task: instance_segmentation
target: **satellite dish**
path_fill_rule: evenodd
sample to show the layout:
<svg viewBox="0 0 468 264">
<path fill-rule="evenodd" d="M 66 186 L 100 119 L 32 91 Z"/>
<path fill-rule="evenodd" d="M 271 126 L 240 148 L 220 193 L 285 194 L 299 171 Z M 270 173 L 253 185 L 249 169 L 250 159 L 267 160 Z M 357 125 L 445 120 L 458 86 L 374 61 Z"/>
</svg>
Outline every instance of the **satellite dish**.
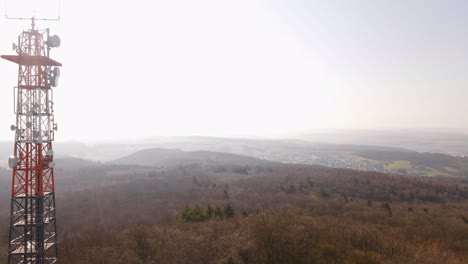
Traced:
<svg viewBox="0 0 468 264">
<path fill-rule="evenodd" d="M 11 125 L 10 127 L 11 131 L 15 131 L 16 130 L 16 126 L 15 125 Z"/>
<path fill-rule="evenodd" d="M 58 81 L 59 77 L 57 76 L 53 76 L 52 78 L 51 76 L 50 83 L 52 87 L 57 87 L 58 85 Z"/>
<path fill-rule="evenodd" d="M 49 168 L 54 168 L 56 164 L 53 162 L 49 162 L 48 165 Z"/>
<path fill-rule="evenodd" d="M 12 156 L 10 158 L 9 156 L 8 164 L 11 169 L 13 169 L 17 167 L 18 163 L 18 159 L 16 157 Z"/>
<path fill-rule="evenodd" d="M 46 154 L 49 156 L 53 156 L 54 155 L 54 151 L 52 149 L 48 149 L 50 150 L 47 150 Z"/>
<path fill-rule="evenodd" d="M 26 122 L 26 126 L 27 128 L 31 128 L 32 127 L 32 123 L 30 122 Z"/>
<path fill-rule="evenodd" d="M 39 138 L 40 136 L 40 135 L 39 131 L 33 131 L 33 138 Z"/>
<path fill-rule="evenodd" d="M 56 35 L 52 35 L 54 36 L 49 36 L 46 42 L 46 43 L 49 47 L 56 48 L 60 46 L 61 42 L 60 38 Z"/>
<path fill-rule="evenodd" d="M 53 72 L 52 70 L 53 76 L 60 77 L 60 68 L 56 67 L 54 67 Z"/>
<path fill-rule="evenodd" d="M 41 108 L 39 104 L 34 104 L 33 109 L 33 114 L 37 114 L 41 112 Z"/>
</svg>

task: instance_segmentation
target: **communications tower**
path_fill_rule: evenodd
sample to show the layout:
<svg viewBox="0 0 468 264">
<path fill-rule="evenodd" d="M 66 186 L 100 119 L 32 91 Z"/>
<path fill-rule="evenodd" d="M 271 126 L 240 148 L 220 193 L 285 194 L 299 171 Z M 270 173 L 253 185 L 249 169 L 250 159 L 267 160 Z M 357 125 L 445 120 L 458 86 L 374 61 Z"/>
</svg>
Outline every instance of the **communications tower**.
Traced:
<svg viewBox="0 0 468 264">
<path fill-rule="evenodd" d="M 57 87 L 61 63 L 49 58 L 50 49 L 60 46 L 60 39 L 56 36 L 51 36 L 48 29 L 41 30 L 37 29 L 33 17 L 31 28 L 22 32 L 18 38 L 18 43 L 12 46 L 18 55 L 4 55 L 0 57 L 19 65 L 17 85 L 14 89 L 14 112 L 16 116 L 16 124 L 11 126 L 11 130 L 15 132 L 14 155 L 9 158 L 9 165 L 12 170 L 11 205 L 10 212 L 8 262 L 10 264 L 57 263 L 57 242 L 55 201 L 53 148 L 52 144 L 57 126 L 54 120 L 53 87 Z"/>
</svg>

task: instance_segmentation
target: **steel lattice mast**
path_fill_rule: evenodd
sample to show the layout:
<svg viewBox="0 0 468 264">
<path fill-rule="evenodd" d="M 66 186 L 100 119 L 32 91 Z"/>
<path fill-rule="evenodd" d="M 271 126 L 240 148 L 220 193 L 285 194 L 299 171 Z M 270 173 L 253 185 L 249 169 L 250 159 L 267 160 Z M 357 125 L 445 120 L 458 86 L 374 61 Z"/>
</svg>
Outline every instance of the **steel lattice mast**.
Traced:
<svg viewBox="0 0 468 264">
<path fill-rule="evenodd" d="M 31 29 L 22 32 L 18 38 L 18 45 L 13 45 L 18 55 L 1 55 L 2 58 L 19 64 L 18 82 L 15 92 L 15 104 L 16 124 L 10 127 L 15 133 L 14 156 L 10 157 L 9 164 L 12 171 L 12 177 L 8 263 L 57 263 L 57 244 L 54 175 L 54 168 L 52 144 L 57 126 L 54 122 L 53 99 L 53 88 L 57 85 L 61 64 L 49 58 L 50 48 L 60 46 L 60 39 L 56 36 L 49 36 L 49 29 L 41 30 L 36 29 L 33 18 Z"/>
</svg>

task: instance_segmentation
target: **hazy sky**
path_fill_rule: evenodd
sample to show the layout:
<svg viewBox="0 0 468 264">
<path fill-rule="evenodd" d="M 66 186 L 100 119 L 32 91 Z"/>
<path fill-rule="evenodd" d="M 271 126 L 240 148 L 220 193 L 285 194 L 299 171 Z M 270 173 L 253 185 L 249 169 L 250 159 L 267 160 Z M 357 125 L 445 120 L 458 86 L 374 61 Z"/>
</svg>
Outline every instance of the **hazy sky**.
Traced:
<svg viewBox="0 0 468 264">
<path fill-rule="evenodd" d="M 62 1 L 61 22 L 38 22 L 39 27 L 48 27 L 62 38 L 62 46 L 52 52 L 52 57 L 64 63 L 60 85 L 55 91 L 55 107 L 59 130 L 55 138 L 62 140 L 99 140 L 161 135 L 270 136 L 282 136 L 293 131 L 333 128 L 381 129 L 386 128 L 468 128 L 468 1 L 430 0 L 293 1 L 234 0 L 98 1 L 83 0 L 79 1 Z M 9 126 L 14 123 L 12 87 L 16 84 L 17 66 L 2 60 L 0 70 L 0 139 L 14 139 Z M 2 7 L 0 23 L 0 54 L 11 54 L 11 44 L 30 22 L 5 20 Z"/>
</svg>

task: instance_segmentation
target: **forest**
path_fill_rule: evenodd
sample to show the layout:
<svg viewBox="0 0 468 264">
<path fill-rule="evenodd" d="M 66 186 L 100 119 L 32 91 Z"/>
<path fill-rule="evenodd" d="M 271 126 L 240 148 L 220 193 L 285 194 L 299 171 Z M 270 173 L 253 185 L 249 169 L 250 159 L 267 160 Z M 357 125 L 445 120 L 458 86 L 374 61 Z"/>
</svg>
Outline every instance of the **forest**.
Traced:
<svg viewBox="0 0 468 264">
<path fill-rule="evenodd" d="M 59 240 L 59 258 L 61 263 L 124 263 L 128 264 L 159 263 L 208 263 L 231 264 L 264 263 L 426 263 L 430 264 L 449 263 L 468 263 L 468 180 L 461 178 L 443 178 L 407 176 L 305 165 L 270 163 L 262 165 L 216 164 L 205 165 L 195 164 L 156 166 L 119 165 L 77 161 L 56 169 L 56 184 Z M 0 217 L 1 261 L 5 261 L 8 237 L 9 188 L 10 170 L 1 170 Z"/>
</svg>

